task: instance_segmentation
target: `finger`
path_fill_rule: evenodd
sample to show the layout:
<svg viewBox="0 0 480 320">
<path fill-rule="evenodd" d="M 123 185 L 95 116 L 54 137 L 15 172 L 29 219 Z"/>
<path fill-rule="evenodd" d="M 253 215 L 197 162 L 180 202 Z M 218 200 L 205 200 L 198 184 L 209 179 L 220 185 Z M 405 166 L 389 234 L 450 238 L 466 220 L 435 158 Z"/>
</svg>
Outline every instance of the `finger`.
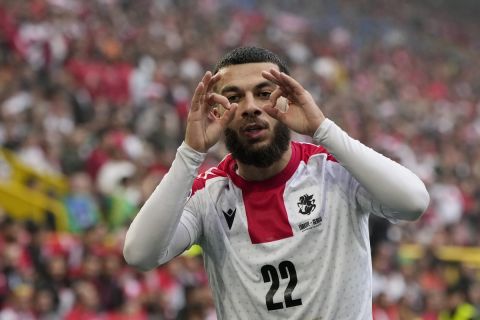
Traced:
<svg viewBox="0 0 480 320">
<path fill-rule="evenodd" d="M 282 73 L 279 71 L 275 69 L 271 69 L 270 71 L 271 73 L 275 78 L 281 87 L 282 87 L 288 91 L 289 91 L 293 88 L 290 87 L 290 83 L 288 81 L 287 82 L 283 76 L 282 78 Z"/>
<path fill-rule="evenodd" d="M 208 83 L 211 79 L 212 77 L 212 73 L 210 71 L 206 71 L 201 81 L 204 83 L 205 87 L 207 87 Z"/>
<path fill-rule="evenodd" d="M 204 75 L 199 83 L 196 88 L 193 95 L 192 100 L 191 110 L 195 111 L 198 110 L 203 103 L 205 98 L 205 92 L 206 84 L 209 80 L 207 79 L 211 78 L 211 72 L 207 71 Z"/>
<path fill-rule="evenodd" d="M 292 90 L 295 94 L 299 94 L 303 92 L 304 90 L 303 86 L 297 81 L 293 78 L 286 74 L 282 72 L 279 75 L 282 80 L 282 84 L 283 83 L 287 84 L 288 87 L 292 89 Z"/>
<path fill-rule="evenodd" d="M 228 99 L 224 96 L 214 93 L 210 93 L 209 96 L 208 100 L 207 100 L 209 105 L 219 104 L 223 106 L 227 110 L 231 108 L 231 105 Z"/>
<path fill-rule="evenodd" d="M 269 105 L 264 107 L 264 111 L 270 116 L 277 120 L 282 121 L 282 120 L 284 116 L 280 110 L 279 110 L 273 106 Z"/>
<path fill-rule="evenodd" d="M 221 74 L 218 73 L 210 77 L 208 84 L 207 82 L 206 91 L 208 93 L 213 91 L 214 84 L 215 85 L 221 78 Z"/>
<path fill-rule="evenodd" d="M 222 115 L 219 120 L 222 127 L 225 128 L 233 119 L 235 114 L 238 107 L 238 104 L 234 103 L 230 105 L 230 109 L 226 110 L 225 111 Z"/>
<path fill-rule="evenodd" d="M 279 97 L 283 95 L 283 91 L 280 88 L 276 88 L 270 95 L 269 100 L 271 104 L 271 105 L 273 108 L 276 104 Z"/>
<path fill-rule="evenodd" d="M 280 79 L 274 76 L 271 72 L 267 71 L 262 71 L 262 76 L 266 79 L 278 85 L 280 84 Z"/>
<path fill-rule="evenodd" d="M 212 122 L 218 119 L 218 116 L 212 111 L 211 110 L 208 114 L 207 119 L 208 117 L 208 120 L 212 121 Z"/>
<path fill-rule="evenodd" d="M 277 70 L 272 68 L 273 69 L 269 69 L 271 70 L 269 71 L 273 78 L 277 79 L 276 80 L 279 84 L 284 83 L 284 81 L 281 76 L 281 72 Z"/>
<path fill-rule="evenodd" d="M 280 71 L 271 68 L 269 72 L 265 71 L 262 72 L 262 75 L 267 79 L 273 82 L 278 85 L 282 89 L 285 94 L 286 95 L 293 94 L 295 90 L 291 87 L 289 82 L 285 81 L 285 80 L 281 75 Z"/>
<path fill-rule="evenodd" d="M 208 95 L 207 95 L 209 83 L 211 82 L 212 74 L 210 71 L 206 71 L 206 72 L 201 82 L 203 83 L 202 100 L 203 103 L 207 102 L 205 101 L 208 97 Z"/>
<path fill-rule="evenodd" d="M 204 89 L 204 85 L 202 81 L 197 85 L 197 86 L 194 92 L 194 93 L 191 104 L 191 109 L 192 111 L 196 111 L 200 109 L 200 107 L 202 104 L 203 93 Z"/>
</svg>

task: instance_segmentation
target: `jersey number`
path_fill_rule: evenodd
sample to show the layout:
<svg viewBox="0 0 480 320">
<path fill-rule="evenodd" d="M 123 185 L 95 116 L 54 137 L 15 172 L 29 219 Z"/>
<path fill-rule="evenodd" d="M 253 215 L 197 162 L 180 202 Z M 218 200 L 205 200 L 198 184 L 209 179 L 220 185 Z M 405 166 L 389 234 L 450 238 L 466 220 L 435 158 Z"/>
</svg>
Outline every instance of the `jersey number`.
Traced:
<svg viewBox="0 0 480 320">
<path fill-rule="evenodd" d="M 289 261 L 284 261 L 279 264 L 278 270 L 282 279 L 290 279 L 284 293 L 285 308 L 293 307 L 297 306 L 302 305 L 301 299 L 292 299 L 292 293 L 297 283 L 297 276 L 295 267 L 293 263 Z M 271 282 L 272 283 L 269 290 L 266 295 L 266 306 L 269 311 L 276 310 L 284 308 L 283 302 L 274 302 L 274 296 L 280 285 L 279 276 L 277 270 L 274 266 L 270 265 L 264 265 L 261 269 L 262 276 L 265 283 Z"/>
</svg>

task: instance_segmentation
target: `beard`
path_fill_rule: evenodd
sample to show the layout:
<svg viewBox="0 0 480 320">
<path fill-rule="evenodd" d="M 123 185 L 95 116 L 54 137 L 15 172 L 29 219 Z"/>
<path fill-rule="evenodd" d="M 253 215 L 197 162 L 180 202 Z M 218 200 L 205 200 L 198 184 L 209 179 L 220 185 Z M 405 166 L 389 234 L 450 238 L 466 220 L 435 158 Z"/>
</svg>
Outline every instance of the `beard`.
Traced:
<svg viewBox="0 0 480 320">
<path fill-rule="evenodd" d="M 225 143 L 228 151 L 232 154 L 233 158 L 244 164 L 264 168 L 268 167 L 277 161 L 282 157 L 283 153 L 287 151 L 290 143 L 290 130 L 286 125 L 280 122 L 275 123 L 273 139 L 268 145 L 260 147 L 256 147 L 252 144 L 247 142 L 243 142 L 235 131 L 229 128 L 225 129 Z"/>
</svg>

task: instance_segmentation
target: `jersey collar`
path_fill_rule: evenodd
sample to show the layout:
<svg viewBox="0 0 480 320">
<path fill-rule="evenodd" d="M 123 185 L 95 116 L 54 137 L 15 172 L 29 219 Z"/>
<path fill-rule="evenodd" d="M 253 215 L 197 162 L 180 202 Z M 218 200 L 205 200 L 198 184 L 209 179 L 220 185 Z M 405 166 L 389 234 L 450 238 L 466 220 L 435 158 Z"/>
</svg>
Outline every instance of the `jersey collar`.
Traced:
<svg viewBox="0 0 480 320">
<path fill-rule="evenodd" d="M 298 167 L 301 160 L 300 150 L 298 144 L 294 142 L 291 142 L 292 154 L 290 159 L 286 167 L 280 172 L 274 176 L 265 180 L 259 181 L 248 181 L 243 178 L 236 173 L 236 162 L 230 153 L 225 159 L 219 166 L 219 169 L 223 169 L 228 175 L 236 186 L 243 190 L 251 190 L 252 188 L 259 189 L 269 189 L 274 188 L 286 183 L 292 176 Z"/>
</svg>

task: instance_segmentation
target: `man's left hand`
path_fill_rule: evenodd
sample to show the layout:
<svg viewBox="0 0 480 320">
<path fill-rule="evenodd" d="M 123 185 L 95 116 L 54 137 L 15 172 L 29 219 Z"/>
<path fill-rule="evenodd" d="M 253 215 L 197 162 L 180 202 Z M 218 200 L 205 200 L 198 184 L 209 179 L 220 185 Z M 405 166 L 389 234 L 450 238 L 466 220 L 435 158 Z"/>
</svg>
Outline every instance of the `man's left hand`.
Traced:
<svg viewBox="0 0 480 320">
<path fill-rule="evenodd" d="M 299 83 L 294 79 L 288 75 L 272 68 L 270 71 L 263 71 L 261 75 L 279 86 L 270 94 L 270 104 L 265 106 L 265 110 L 269 115 L 283 123 L 295 132 L 306 135 L 313 136 L 316 131 L 325 118 L 324 114 L 315 102 L 311 94 Z M 275 107 L 280 96 L 285 97 L 289 104 L 285 113 Z"/>
</svg>

